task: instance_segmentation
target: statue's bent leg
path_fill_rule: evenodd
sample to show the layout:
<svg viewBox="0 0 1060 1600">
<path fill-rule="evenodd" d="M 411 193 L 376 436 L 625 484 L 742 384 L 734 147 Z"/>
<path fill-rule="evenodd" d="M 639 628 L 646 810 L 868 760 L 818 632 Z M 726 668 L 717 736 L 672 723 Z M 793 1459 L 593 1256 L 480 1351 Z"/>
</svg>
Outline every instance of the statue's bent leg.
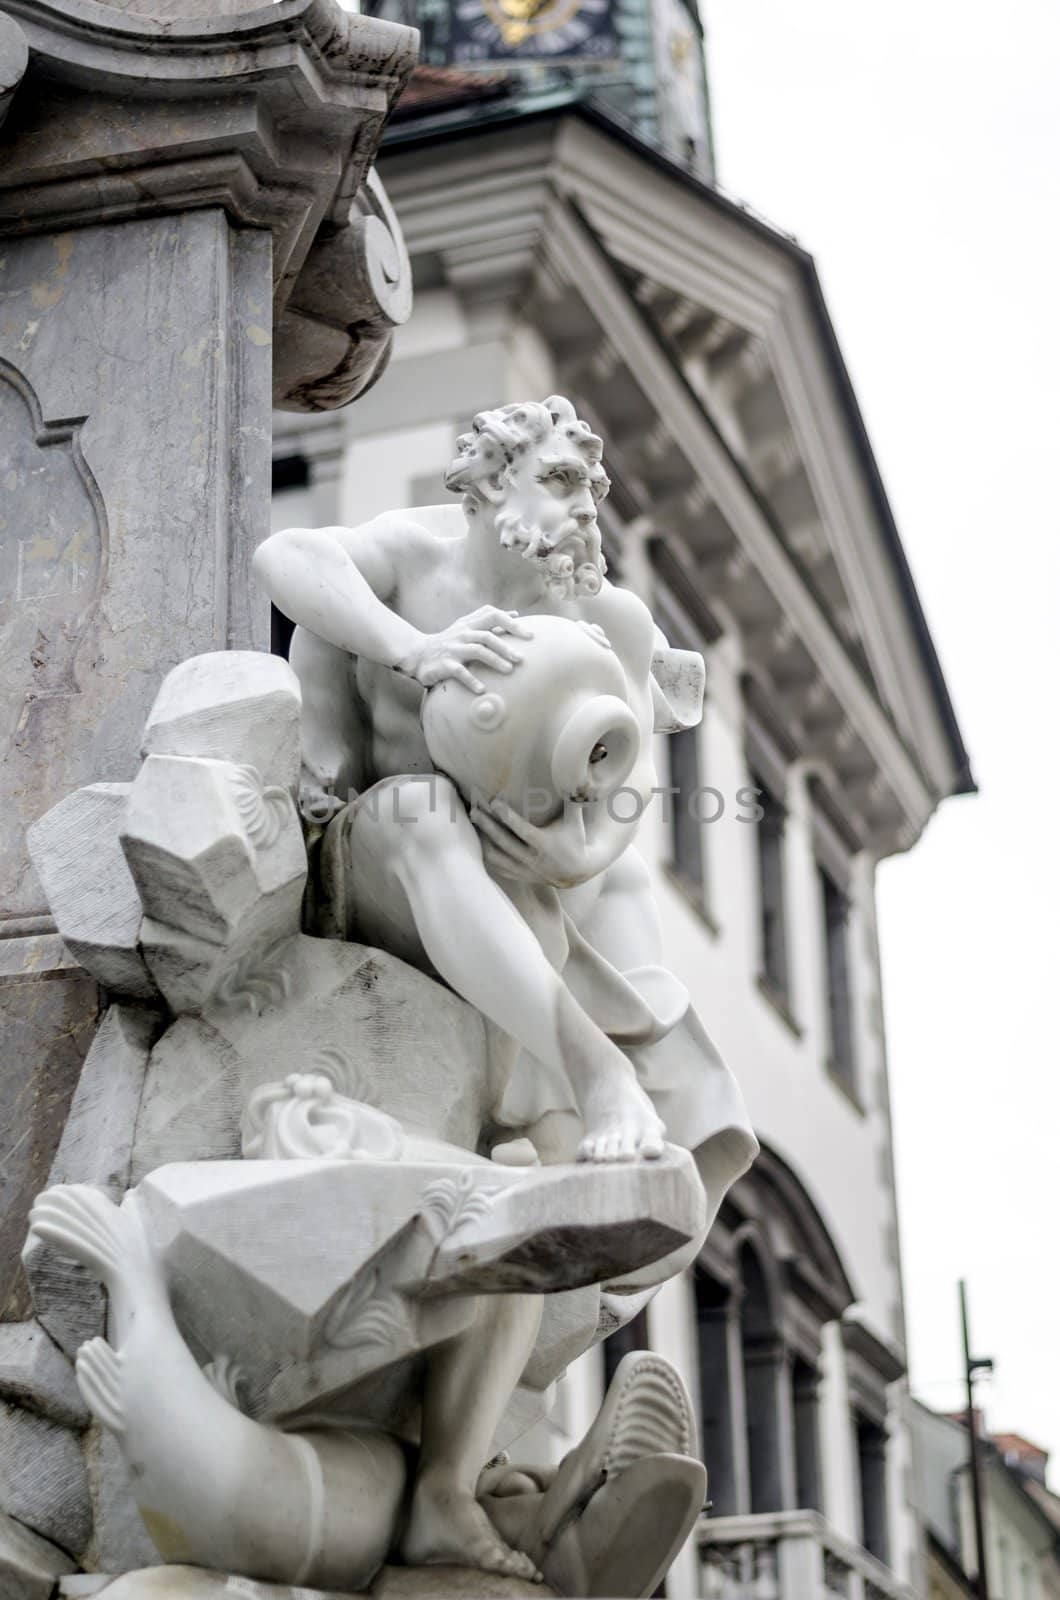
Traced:
<svg viewBox="0 0 1060 1600">
<path fill-rule="evenodd" d="M 429 961 L 450 986 L 532 1054 L 565 1072 L 573 1085 L 585 1127 L 580 1158 L 608 1161 L 661 1156 L 664 1130 L 627 1057 L 576 1002 L 517 909 L 485 869 L 479 838 L 453 786 L 445 778 L 398 778 L 376 786 L 355 811 L 349 826 L 351 896 L 358 907 L 373 907 L 363 932 L 408 959 L 410 921 Z"/>
<path fill-rule="evenodd" d="M 541 1314 L 541 1297 L 526 1295 L 491 1295 L 479 1297 L 475 1323 L 469 1330 L 430 1354 L 424 1393 L 420 1461 L 402 1553 L 409 1564 L 462 1563 L 518 1577 L 534 1578 L 538 1575 L 533 1560 L 506 1544 L 477 1500 L 476 1488 L 495 1430 L 536 1342 Z"/>
<path fill-rule="evenodd" d="M 590 945 L 621 971 L 662 963 L 663 935 L 650 873 L 638 849 L 631 845 L 599 878 L 579 887 L 562 892 L 561 899 L 577 928 Z"/>
</svg>

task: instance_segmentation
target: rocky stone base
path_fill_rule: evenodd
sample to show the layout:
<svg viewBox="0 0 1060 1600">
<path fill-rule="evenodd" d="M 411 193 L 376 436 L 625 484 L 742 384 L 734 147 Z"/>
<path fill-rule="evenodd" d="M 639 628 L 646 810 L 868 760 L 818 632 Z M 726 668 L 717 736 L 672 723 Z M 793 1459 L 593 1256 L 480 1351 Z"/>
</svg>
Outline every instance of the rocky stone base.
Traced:
<svg viewBox="0 0 1060 1600">
<path fill-rule="evenodd" d="M 58 1577 L 73 1572 L 75 1564 L 65 1553 L 12 1518 L 0 1513 L 0 1594 L 7 1600 L 51 1600 Z"/>
</svg>

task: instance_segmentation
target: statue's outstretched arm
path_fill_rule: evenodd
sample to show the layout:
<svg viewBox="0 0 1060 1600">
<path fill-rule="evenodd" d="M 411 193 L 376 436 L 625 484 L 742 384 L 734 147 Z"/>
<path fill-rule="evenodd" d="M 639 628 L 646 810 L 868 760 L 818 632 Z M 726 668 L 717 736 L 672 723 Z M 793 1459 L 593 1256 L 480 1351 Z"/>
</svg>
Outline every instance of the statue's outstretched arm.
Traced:
<svg viewBox="0 0 1060 1600">
<path fill-rule="evenodd" d="M 383 665 L 396 666 L 422 643 L 422 635 L 384 602 L 396 590 L 396 573 L 384 541 L 365 543 L 357 561 L 344 545 L 351 535 L 348 530 L 290 528 L 272 535 L 254 553 L 254 572 L 273 602 L 288 618 L 330 644 Z"/>
<path fill-rule="evenodd" d="M 486 605 L 464 617 L 444 621 L 438 632 L 423 633 L 385 603 L 397 590 L 396 559 L 387 546 L 399 540 L 405 562 L 433 559 L 429 541 L 413 524 L 387 531 L 362 529 L 288 529 L 270 536 L 256 551 L 253 570 L 272 600 L 287 617 L 321 639 L 353 655 L 404 672 L 427 688 L 446 678 L 456 678 L 475 694 L 484 687 L 468 663 L 480 662 L 507 673 L 520 659 L 519 651 L 501 635 L 525 635 L 526 629 L 512 613 Z"/>
</svg>

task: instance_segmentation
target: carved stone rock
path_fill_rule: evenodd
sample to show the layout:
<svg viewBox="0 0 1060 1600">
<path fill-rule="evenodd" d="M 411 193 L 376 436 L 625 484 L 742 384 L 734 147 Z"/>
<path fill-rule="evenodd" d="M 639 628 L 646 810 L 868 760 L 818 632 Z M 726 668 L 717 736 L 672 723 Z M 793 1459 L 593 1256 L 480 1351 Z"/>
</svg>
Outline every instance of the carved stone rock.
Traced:
<svg viewBox="0 0 1060 1600">
<path fill-rule="evenodd" d="M 85 1468 L 77 1436 L 69 1430 L 15 1406 L 0 1401 L 0 1510 L 31 1528 L 35 1533 L 77 1556 L 87 1544 L 91 1529 L 91 1512 Z"/>
<path fill-rule="evenodd" d="M 701 1224 L 701 1193 L 689 1178 L 690 1158 L 681 1151 L 652 1166 L 513 1170 L 463 1158 L 438 1147 L 425 1162 L 410 1149 L 401 1162 L 270 1161 L 169 1166 L 144 1178 L 136 1194 L 164 1268 L 178 1322 L 188 1341 L 238 1376 L 240 1407 L 253 1417 L 285 1418 L 335 1402 L 356 1416 L 371 1402 L 358 1388 L 376 1373 L 459 1331 L 471 1317 L 470 1291 L 529 1293 L 548 1284 L 589 1283 L 663 1253 L 673 1239 L 693 1237 Z M 538 1356 L 535 1387 L 542 1388 L 567 1366 L 572 1342 L 596 1330 L 595 1302 L 583 1308 L 578 1335 L 552 1338 Z M 291 1240 L 302 1241 L 293 1267 Z"/>
<path fill-rule="evenodd" d="M 149 968 L 173 1012 L 198 1011 L 229 981 L 264 963 L 276 944 L 298 932 L 306 869 L 305 844 L 291 795 L 283 785 L 263 785 L 256 768 L 197 757 L 148 755 L 132 787 L 122 828 L 122 845 L 146 913 L 140 936 Z"/>
<path fill-rule="evenodd" d="M 142 740 L 142 754 L 205 757 L 255 767 L 265 785 L 295 785 L 299 772 L 301 691 L 295 674 L 282 658 L 249 651 L 227 651 L 195 656 L 177 666 L 166 676 L 149 713 Z"/>
<path fill-rule="evenodd" d="M 155 1010 L 114 1004 L 106 1011 L 83 1067 L 51 1174 L 51 1182 L 65 1183 L 85 1182 L 100 1186 L 115 1198 L 120 1198 L 129 1183 L 135 1125 L 152 1045 L 162 1026 L 162 1016 Z"/>
<path fill-rule="evenodd" d="M 128 1184 L 135 1126 L 151 1046 L 161 1024 L 157 1013 L 132 1007 L 112 1006 L 106 1013 L 84 1063 L 50 1176 L 53 1183 L 91 1183 L 119 1200 Z M 55 1254 L 43 1241 L 31 1236 L 24 1245 L 23 1261 L 38 1319 L 70 1360 L 84 1341 L 104 1331 L 105 1305 L 100 1285 L 78 1264 Z"/>
<path fill-rule="evenodd" d="M 77 1387 L 72 1364 L 36 1322 L 0 1324 L 0 1398 L 70 1428 L 79 1429 L 88 1426 L 90 1415 Z"/>
<path fill-rule="evenodd" d="M 265 1582 L 205 1570 L 199 1567 L 167 1565 L 139 1571 L 131 1570 L 94 1591 L 92 1599 L 98 1594 L 102 1600 L 361 1600 L 358 1596 Z"/>
<path fill-rule="evenodd" d="M 7 1600 L 51 1600 L 57 1581 L 61 1575 L 73 1572 L 77 1566 L 71 1557 L 54 1545 L 7 1515 L 0 1514 L 0 1591 Z"/>
<path fill-rule="evenodd" d="M 246 1101 L 259 1086 L 283 1078 L 295 1061 L 303 1070 L 332 1072 L 348 1097 L 380 1107 L 413 1132 L 427 1131 L 452 1144 L 473 1150 L 497 1095 L 483 1021 L 456 997 L 417 970 L 380 951 L 340 941 L 298 936 L 255 972 L 228 984 L 226 1003 L 210 1006 L 201 1017 L 180 1017 L 157 1043 L 151 1056 L 135 1137 L 132 1182 L 164 1163 L 238 1158 L 241 1151 L 240 1121 Z"/>
<path fill-rule="evenodd" d="M 72 955 L 97 979 L 118 995 L 151 1000 L 159 994 L 138 944 L 143 909 L 118 838 L 131 785 L 114 783 L 93 785 L 77 790 L 51 809 L 28 830 L 30 852 L 60 932 Z"/>
</svg>

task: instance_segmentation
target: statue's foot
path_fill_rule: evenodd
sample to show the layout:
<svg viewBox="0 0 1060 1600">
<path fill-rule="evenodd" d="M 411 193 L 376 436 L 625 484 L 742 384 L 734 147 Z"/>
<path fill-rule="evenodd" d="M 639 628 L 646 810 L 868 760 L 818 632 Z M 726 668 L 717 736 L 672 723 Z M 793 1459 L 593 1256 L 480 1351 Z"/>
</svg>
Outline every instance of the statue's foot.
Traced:
<svg viewBox="0 0 1060 1600">
<path fill-rule="evenodd" d="M 654 1593 L 691 1532 L 703 1508 L 708 1478 L 701 1462 L 686 1456 L 661 1454 L 639 1458 L 615 1479 L 609 1479 L 592 1497 L 584 1510 L 562 1529 L 544 1557 L 545 1580 L 561 1595 L 583 1597 L 587 1600 L 640 1600 Z"/>
<path fill-rule="evenodd" d="M 586 1132 L 578 1147 L 577 1160 L 602 1163 L 627 1162 L 641 1159 L 658 1159 L 664 1154 L 665 1127 L 631 1069 L 624 1071 L 602 1070 L 586 1087 L 583 1093 L 581 1110 Z"/>
<path fill-rule="evenodd" d="M 513 1549 L 501 1538 L 484 1510 L 471 1492 L 456 1490 L 448 1483 L 436 1489 L 429 1480 L 421 1478 L 414 1491 L 408 1525 L 401 1543 L 401 1556 L 408 1565 L 462 1565 L 540 1583 L 543 1577 L 529 1556 Z"/>
<path fill-rule="evenodd" d="M 596 1418 L 583 1439 L 562 1461 L 541 1502 L 537 1523 L 527 1547 L 542 1566 L 545 1551 L 561 1529 L 580 1513 L 603 1484 L 614 1481 L 640 1458 L 659 1455 L 690 1456 L 695 1447 L 696 1428 L 688 1393 L 678 1374 L 664 1358 L 648 1351 L 632 1351 L 621 1360 Z"/>
</svg>

